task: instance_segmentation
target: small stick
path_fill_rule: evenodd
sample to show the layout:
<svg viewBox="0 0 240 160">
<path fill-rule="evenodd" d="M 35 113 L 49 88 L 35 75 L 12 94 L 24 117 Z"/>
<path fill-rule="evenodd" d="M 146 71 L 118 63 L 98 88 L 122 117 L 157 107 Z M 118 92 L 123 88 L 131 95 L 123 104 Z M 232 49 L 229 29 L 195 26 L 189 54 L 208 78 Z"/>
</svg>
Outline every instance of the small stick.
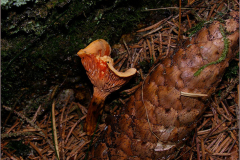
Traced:
<svg viewBox="0 0 240 160">
<path fill-rule="evenodd" d="M 229 121 L 231 121 L 231 118 L 229 118 L 224 114 L 221 112 L 218 106 L 216 106 L 216 109 L 219 114 Z"/>
<path fill-rule="evenodd" d="M 141 29 L 135 32 L 143 32 L 157 27 L 160 25 L 162 25 L 160 24 L 168 19 L 166 18 L 158 22 L 153 25 L 150 26 L 143 29 Z"/>
<path fill-rule="evenodd" d="M 230 147 L 229 148 L 227 153 L 231 153 L 230 152 L 235 144 L 236 142 L 236 140 L 234 140 L 234 141 Z"/>
<path fill-rule="evenodd" d="M 211 142 L 207 147 L 206 150 L 210 150 L 211 148 L 215 143 L 222 135 L 223 134 L 219 134 L 216 139 Z"/>
<path fill-rule="evenodd" d="M 229 118 L 224 114 L 220 111 L 219 104 L 217 104 L 217 99 L 215 95 L 214 100 L 215 98 L 215 102 L 213 102 L 214 106 L 216 107 L 216 111 L 226 119 L 229 121 L 231 121 L 231 117 Z"/>
<path fill-rule="evenodd" d="M 86 118 L 87 115 L 85 115 L 82 117 L 76 122 L 75 123 L 72 127 L 67 136 L 66 141 L 65 139 L 65 144 L 66 144 L 73 130 L 77 125 L 79 122 L 85 118 Z"/>
<path fill-rule="evenodd" d="M 49 151 L 49 146 L 45 146 L 47 147 L 44 147 L 41 151 L 42 155 L 43 154 Z"/>
<path fill-rule="evenodd" d="M 240 87 L 238 84 L 237 88 L 238 94 L 238 105 L 236 105 L 236 109 L 237 121 L 237 125 L 240 130 L 240 103 L 239 97 L 240 95 Z M 238 133 L 238 142 L 240 142 L 240 131 Z M 240 148 L 238 145 L 238 153 L 240 153 Z"/>
<path fill-rule="evenodd" d="M 213 117 L 215 115 L 211 114 L 206 114 L 202 116 L 206 118 L 209 117 Z"/>
<path fill-rule="evenodd" d="M 76 103 L 84 115 L 88 114 L 87 113 L 87 109 L 82 105 L 80 103 Z"/>
<path fill-rule="evenodd" d="M 161 26 L 155 29 L 154 29 L 147 33 L 142 36 L 142 37 L 146 37 L 146 36 L 151 34 L 163 28 L 163 26 L 167 25 L 165 24 Z M 171 18 L 173 17 L 171 16 L 167 17 L 169 18 L 164 19 L 164 23 Z M 174 17 L 174 18 L 178 17 L 178 15 Z"/>
<path fill-rule="evenodd" d="M 161 8 L 151 9 L 147 9 L 143 11 L 150 11 L 161 10 L 174 9 L 179 9 L 180 10 L 180 7 L 164 7 L 166 8 Z M 181 8 L 182 9 L 186 10 L 190 10 L 194 8 Z"/>
<path fill-rule="evenodd" d="M 227 137 L 218 147 L 215 152 L 220 153 L 221 150 L 228 141 L 231 141 L 231 138 L 229 137 Z"/>
<path fill-rule="evenodd" d="M 234 0 L 238 5 L 239 7 L 239 2 L 236 0 Z"/>
<path fill-rule="evenodd" d="M 76 138 L 72 136 L 68 142 L 65 146 L 64 148 L 67 150 L 70 150 L 71 149 L 70 146 L 75 139 Z"/>
<path fill-rule="evenodd" d="M 66 123 L 62 125 L 65 111 L 67 104 L 69 103 L 70 95 L 67 97 L 67 99 L 62 110 L 61 117 L 60 115 L 60 120 L 58 121 L 59 125 L 59 130 L 60 140 L 61 140 L 59 144 L 60 148 L 59 151 L 60 149 L 60 157 L 61 155 L 60 159 L 64 159 L 64 151 L 65 153 L 64 146 L 64 142 L 63 140 L 65 136 L 65 131 Z"/>
<path fill-rule="evenodd" d="M 158 31 L 159 30 L 163 28 L 163 26 L 161 26 L 143 35 L 142 37 L 145 37 L 153 33 Z"/>
<path fill-rule="evenodd" d="M 219 138 L 215 144 L 212 148 L 212 150 L 214 153 L 221 142 L 226 136 L 226 135 L 222 133 L 220 138 Z"/>
<path fill-rule="evenodd" d="M 181 90 L 181 96 L 192 97 L 206 97 L 209 95 L 206 94 L 194 93 L 182 92 Z"/>
<path fill-rule="evenodd" d="M 203 139 L 199 139 L 201 140 L 201 144 L 202 154 L 202 160 L 205 160 L 205 156 L 206 152 L 205 154 L 205 148 Z"/>
<path fill-rule="evenodd" d="M 61 125 L 66 122 L 70 120 L 76 116 L 72 115 L 72 116 L 65 117 L 67 118 L 65 119 L 59 123 L 61 124 Z"/>
<path fill-rule="evenodd" d="M 169 33 L 168 45 L 167 48 L 166 57 L 169 53 L 171 42 L 171 37 Z"/>
<path fill-rule="evenodd" d="M 156 58 L 154 50 L 154 42 L 152 34 L 151 36 L 151 43 L 152 43 L 151 47 L 154 63 L 156 60 Z"/>
<path fill-rule="evenodd" d="M 16 131 L 20 131 L 23 124 L 23 122 L 22 120 L 19 126 L 18 124 L 18 127 Z M 40 127 L 39 126 L 39 128 L 40 128 Z"/>
<path fill-rule="evenodd" d="M 15 111 L 15 108 L 17 104 L 20 99 L 24 94 L 26 92 L 23 93 L 18 97 L 13 106 L 12 109 L 8 115 L 8 116 L 5 121 L 3 125 L 3 127 L 4 127 L 11 116 L 12 112 Z"/>
<path fill-rule="evenodd" d="M 22 132 L 31 132 L 40 131 L 42 129 L 29 128 L 25 129 L 23 129 Z"/>
<path fill-rule="evenodd" d="M 231 128 L 225 127 L 220 131 L 216 132 L 212 134 L 212 136 L 217 135 L 221 133 L 229 131 L 230 132 L 232 130 L 239 130 L 236 128 Z M 233 137 L 232 136 L 232 138 L 233 138 Z"/>
<path fill-rule="evenodd" d="M 197 129 L 197 131 L 198 131 L 207 124 L 207 122 L 211 119 L 209 118 L 203 122 Z"/>
<path fill-rule="evenodd" d="M 160 31 L 159 34 L 159 58 L 160 56 L 161 54 L 162 56 L 162 35 Z"/>
<path fill-rule="evenodd" d="M 181 0 L 179 0 L 179 27 L 178 38 L 178 42 L 180 40 L 181 30 Z"/>
<path fill-rule="evenodd" d="M 59 151 L 58 139 L 57 134 L 56 124 L 55 111 L 55 107 L 56 101 L 54 100 L 52 104 L 52 117 L 51 115 L 52 119 L 52 128 L 53 140 L 55 148 L 55 150 L 54 150 L 57 156 L 57 160 L 58 159 L 60 158 Z"/>
<path fill-rule="evenodd" d="M 191 150 L 194 146 L 193 146 L 190 148 L 178 157 L 174 160 L 177 160 L 181 158 L 181 157 Z"/>
<path fill-rule="evenodd" d="M 230 112 L 230 114 L 231 112 L 233 116 L 238 117 L 236 116 L 235 107 L 233 107 L 238 104 L 235 104 L 235 105 L 229 106 L 228 109 Z"/>
<path fill-rule="evenodd" d="M 139 56 L 139 54 L 136 54 L 136 49 L 131 48 L 131 52 L 132 54 L 133 52 L 132 57 L 130 64 L 130 68 L 133 68 L 134 64 L 135 66 L 135 61 Z"/>
<path fill-rule="evenodd" d="M 15 158 L 14 158 L 11 154 L 4 150 L 1 150 L 12 160 L 19 160 Z"/>
<path fill-rule="evenodd" d="M 211 155 L 216 156 L 231 156 L 231 154 L 229 153 L 214 153 Z"/>
<path fill-rule="evenodd" d="M 162 45 L 168 45 L 168 42 L 162 42 Z M 155 40 L 154 43 L 160 44 L 159 41 Z M 173 43 L 171 46 L 172 47 L 176 47 Z M 173 40 L 173 37 L 172 38 Z M 175 38 L 175 37 L 174 36 L 174 38 Z M 177 38 L 177 37 L 176 36 L 176 38 Z"/>
<path fill-rule="evenodd" d="M 119 63 L 119 65 L 115 68 L 119 71 L 120 70 L 126 60 L 128 56 L 128 54 L 125 54 L 123 58 Z"/>
<path fill-rule="evenodd" d="M 117 104 L 110 112 L 111 114 L 115 112 L 118 108 Z"/>
<path fill-rule="evenodd" d="M 211 155 L 212 153 L 212 152 L 206 148 L 205 147 L 206 152 L 210 153 Z"/>
<path fill-rule="evenodd" d="M 167 21 L 168 24 L 171 25 L 176 28 L 176 27 L 180 28 L 179 27 L 177 23 L 170 22 L 172 21 Z M 171 33 L 172 29 L 171 28 L 169 32 L 168 30 L 168 33 Z"/>
<path fill-rule="evenodd" d="M 193 156 L 194 152 L 192 150 L 190 157 L 190 159 L 188 160 L 192 160 L 193 158 Z"/>
<path fill-rule="evenodd" d="M 226 112 L 227 116 L 230 117 L 230 114 L 224 103 L 221 101 L 221 103 L 225 112 Z"/>
<path fill-rule="evenodd" d="M 152 52 L 151 45 L 148 39 L 147 38 L 147 43 L 150 54 L 150 60 L 152 57 Z"/>
<path fill-rule="evenodd" d="M 207 134 L 208 133 L 212 130 L 210 129 L 205 129 L 207 130 L 198 131 L 197 134 L 198 136 Z"/>
<path fill-rule="evenodd" d="M 144 78 L 144 76 L 141 68 L 139 71 L 142 81 Z"/>
<path fill-rule="evenodd" d="M 168 23 L 173 25 L 177 27 L 178 29 L 179 27 L 179 20 L 177 23 L 174 18 L 173 20 L 172 18 L 172 22 L 168 22 Z"/>
<path fill-rule="evenodd" d="M 192 27 L 189 17 L 189 15 L 187 15 L 188 25 L 189 25 L 189 29 L 193 28 Z"/>
<path fill-rule="evenodd" d="M 13 130 L 20 122 L 18 118 L 15 123 L 6 133 L 7 134 L 11 132 L 11 130 Z"/>
<path fill-rule="evenodd" d="M 223 91 L 220 96 L 221 98 L 217 100 L 216 104 L 220 104 L 221 101 L 226 98 L 233 89 L 235 86 L 236 85 L 239 83 L 239 78 L 237 78 L 240 76 L 236 76 L 238 77 L 236 78 L 231 82 L 231 85 L 230 83 L 226 90 Z M 238 88 L 239 90 L 239 87 Z"/>
<path fill-rule="evenodd" d="M 33 122 L 35 122 L 38 114 L 40 112 L 41 106 L 40 104 L 32 119 Z"/>
<path fill-rule="evenodd" d="M 211 135 L 224 123 L 225 123 L 226 119 L 225 119 L 221 122 L 223 123 L 218 124 L 218 125 L 211 129 L 211 131 L 206 138 L 204 142 L 206 142 Z"/>
<path fill-rule="evenodd" d="M 1 139 L 12 137 L 23 136 L 27 136 L 34 135 L 34 133 L 30 132 L 25 132 L 19 131 L 17 132 L 5 134 L 1 134 Z"/>
<path fill-rule="evenodd" d="M 141 53 L 143 49 L 144 48 L 141 48 L 136 57 L 133 64 L 132 68 L 134 68 L 136 65 L 138 61 L 139 63 L 139 58 Z"/>
<path fill-rule="evenodd" d="M 144 41 L 144 39 L 141 39 L 137 44 L 142 46 L 142 45 Z"/>
<path fill-rule="evenodd" d="M 139 84 L 129 89 L 127 89 L 121 92 L 122 94 L 125 93 L 129 95 L 135 92 L 142 84 L 142 82 L 139 83 Z"/>
<path fill-rule="evenodd" d="M 214 10 L 216 6 L 216 4 L 214 4 L 207 18 L 207 21 L 209 21 Z"/>
<path fill-rule="evenodd" d="M 145 60 L 147 57 L 147 44 L 145 40 L 143 43 L 143 56 L 140 57 L 144 57 Z"/>
<path fill-rule="evenodd" d="M 142 48 L 142 46 L 137 44 L 129 46 L 129 48 Z"/>
<path fill-rule="evenodd" d="M 226 142 L 226 144 L 220 152 L 221 153 L 223 153 L 227 148 L 233 140 L 231 138 L 231 140 Z M 230 138 L 230 137 L 229 136 L 229 138 Z"/>
<path fill-rule="evenodd" d="M 128 55 L 128 63 L 129 61 L 130 62 L 132 57 L 130 53 L 129 49 L 124 39 L 123 40 L 124 46 L 126 47 Z M 129 63 L 127 64 L 127 68 L 129 68 Z"/>
<path fill-rule="evenodd" d="M 124 55 L 125 51 L 124 53 L 120 55 L 122 56 L 120 57 L 114 62 L 114 66 L 120 62 L 125 56 L 125 53 Z"/>
<path fill-rule="evenodd" d="M 37 152 L 40 156 L 41 158 L 42 156 L 42 154 L 41 151 L 37 148 L 38 147 L 31 142 L 29 142 L 29 143 Z"/>
<path fill-rule="evenodd" d="M 216 11 L 218 12 L 222 12 L 221 11 L 224 6 L 224 3 L 222 2 L 219 6 Z M 214 16 L 214 15 L 213 14 L 213 16 Z"/>
<path fill-rule="evenodd" d="M 197 156 L 197 160 L 200 160 L 200 154 L 199 141 L 197 135 L 196 137 L 196 142 Z"/>
<path fill-rule="evenodd" d="M 45 128 L 46 125 L 43 125 L 43 124 L 46 120 L 48 117 L 46 114 L 43 119 L 40 123 L 36 122 L 40 128 Z"/>
<path fill-rule="evenodd" d="M 81 152 L 83 153 L 77 155 L 76 159 L 79 160 L 83 160 L 85 157 L 85 153 Z"/>
<path fill-rule="evenodd" d="M 64 121 L 63 120 L 63 116 L 65 111 L 65 109 L 69 101 L 70 97 L 70 94 L 67 98 L 67 99 L 62 110 L 62 113 L 60 118 L 60 122 Z"/>
</svg>

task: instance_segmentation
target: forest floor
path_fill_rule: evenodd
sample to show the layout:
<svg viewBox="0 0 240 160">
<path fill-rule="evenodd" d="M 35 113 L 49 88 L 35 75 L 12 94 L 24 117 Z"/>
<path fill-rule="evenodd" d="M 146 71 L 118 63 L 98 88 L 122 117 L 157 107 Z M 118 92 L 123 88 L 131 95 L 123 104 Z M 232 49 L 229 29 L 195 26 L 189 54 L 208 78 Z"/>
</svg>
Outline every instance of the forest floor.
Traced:
<svg viewBox="0 0 240 160">
<path fill-rule="evenodd" d="M 59 159 L 85 159 L 89 153 L 90 147 L 95 145 L 99 140 L 106 126 L 104 119 L 109 114 L 114 114 L 127 102 L 129 97 L 137 88 L 141 87 L 141 83 L 162 59 L 173 52 L 200 29 L 198 24 L 203 21 L 207 22 L 213 19 L 219 19 L 231 10 L 239 11 L 239 2 L 235 1 L 213 0 L 208 2 L 204 1 L 198 3 L 193 0 L 186 6 L 174 7 L 180 14 L 170 16 L 150 26 L 139 30 L 135 33 L 123 35 L 119 43 L 113 46 L 113 51 L 112 55 L 115 61 L 115 68 L 120 71 L 135 67 L 139 73 L 122 89 L 108 98 L 105 105 L 103 115 L 94 134 L 90 139 L 83 130 L 83 126 L 86 118 L 88 102 L 91 97 L 90 90 L 81 86 L 75 87 L 81 91 L 76 92 L 72 89 L 66 89 L 60 92 L 58 90 L 60 84 L 53 87 L 42 99 L 41 104 L 30 114 L 26 115 L 24 111 L 15 109 L 14 110 L 7 106 L 3 105 L 3 109 L 9 111 L 6 119 L 2 119 L 4 130 L 1 134 L 1 159 L 5 160 L 10 159 Z M 240 111 L 238 106 L 239 88 L 239 69 L 238 71 L 239 59 L 237 55 L 236 58 L 232 61 L 215 93 L 209 101 L 211 101 L 210 105 L 206 106 L 206 110 L 201 118 L 197 122 L 197 128 L 192 132 L 191 136 L 185 146 L 176 153 L 176 159 L 193 160 L 208 159 L 212 160 L 219 159 L 230 159 L 235 160 L 239 158 L 239 118 Z M 46 112 L 43 107 L 51 103 L 52 108 Z M 15 120 L 12 124 L 6 123 L 10 118 Z M 75 96 L 79 99 L 84 99 L 84 103 L 75 100 Z M 132 43 L 134 39 L 138 39 L 138 43 Z M 170 9 L 171 8 L 159 8 L 155 10 Z M 195 2 L 194 8 L 190 5 Z"/>
</svg>

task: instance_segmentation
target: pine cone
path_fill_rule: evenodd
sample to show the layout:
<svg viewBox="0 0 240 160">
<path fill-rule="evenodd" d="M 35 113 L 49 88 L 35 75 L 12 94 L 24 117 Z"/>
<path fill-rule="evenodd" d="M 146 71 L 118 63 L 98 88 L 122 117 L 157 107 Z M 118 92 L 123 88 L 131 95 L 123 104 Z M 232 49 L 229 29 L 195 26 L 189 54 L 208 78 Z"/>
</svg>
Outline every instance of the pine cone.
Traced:
<svg viewBox="0 0 240 160">
<path fill-rule="evenodd" d="M 234 56 L 234 51 L 238 49 L 238 42 L 239 38 L 238 23 L 239 19 L 238 12 L 230 12 L 231 17 L 222 23 L 215 21 L 208 26 L 204 27 L 181 48 L 176 53 L 165 58 L 147 78 L 144 83 L 143 88 L 139 88 L 126 105 L 120 115 L 112 119 L 104 136 L 103 143 L 100 143 L 96 149 L 93 156 L 99 159 L 155 159 L 174 159 L 173 153 L 184 144 L 184 142 L 189 134 L 196 126 L 196 122 L 203 113 L 208 103 L 208 100 L 220 82 L 225 70 Z M 227 30 L 227 36 L 223 36 Z"/>
</svg>

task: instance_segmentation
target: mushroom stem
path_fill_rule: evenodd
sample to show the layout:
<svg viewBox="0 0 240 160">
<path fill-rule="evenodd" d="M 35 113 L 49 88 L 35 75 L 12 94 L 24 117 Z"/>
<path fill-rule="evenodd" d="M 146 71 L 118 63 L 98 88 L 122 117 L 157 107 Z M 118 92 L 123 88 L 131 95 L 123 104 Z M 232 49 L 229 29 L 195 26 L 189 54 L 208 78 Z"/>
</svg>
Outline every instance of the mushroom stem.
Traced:
<svg viewBox="0 0 240 160">
<path fill-rule="evenodd" d="M 90 135 L 94 133 L 95 128 L 97 124 L 97 120 L 100 114 L 101 116 L 102 112 L 102 109 L 104 105 L 104 102 L 106 98 L 110 93 L 106 92 L 102 92 L 96 87 L 94 87 L 94 91 L 93 96 L 91 100 L 86 119 L 86 122 L 84 126 L 84 131 L 88 134 L 86 135 Z"/>
</svg>

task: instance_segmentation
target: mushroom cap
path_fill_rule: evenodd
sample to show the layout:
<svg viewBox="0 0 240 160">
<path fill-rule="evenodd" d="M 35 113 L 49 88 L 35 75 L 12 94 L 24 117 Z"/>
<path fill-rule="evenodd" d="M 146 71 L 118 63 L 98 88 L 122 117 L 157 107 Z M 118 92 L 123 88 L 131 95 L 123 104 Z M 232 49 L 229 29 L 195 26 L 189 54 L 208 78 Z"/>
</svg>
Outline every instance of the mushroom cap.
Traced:
<svg viewBox="0 0 240 160">
<path fill-rule="evenodd" d="M 88 76 L 92 83 L 94 87 L 98 88 L 103 95 L 106 96 L 112 92 L 117 90 L 118 89 L 123 85 L 129 81 L 131 77 L 135 74 L 137 70 L 135 68 L 131 68 L 124 72 L 120 72 L 116 70 L 113 66 L 113 60 L 110 56 L 111 48 L 109 44 L 104 40 L 103 39 L 99 39 L 89 44 L 86 48 L 82 49 L 77 53 L 80 58 L 81 56 L 81 60 L 84 67 L 86 71 Z"/>
<path fill-rule="evenodd" d="M 110 70 L 116 74 L 117 76 L 122 77 L 126 77 L 133 76 L 136 72 L 137 70 L 135 68 L 131 68 L 124 72 L 120 72 L 115 69 L 113 65 L 114 65 L 113 59 L 108 56 L 103 56 L 105 57 L 100 57 L 103 61 L 107 62 L 107 64 Z"/>
<path fill-rule="evenodd" d="M 101 39 L 98 39 L 92 42 L 85 48 L 80 50 L 77 54 L 81 57 L 81 55 L 88 54 L 94 54 L 94 55 L 102 57 L 103 56 L 110 56 L 111 50 L 111 48 L 109 44 L 105 40 Z"/>
</svg>

